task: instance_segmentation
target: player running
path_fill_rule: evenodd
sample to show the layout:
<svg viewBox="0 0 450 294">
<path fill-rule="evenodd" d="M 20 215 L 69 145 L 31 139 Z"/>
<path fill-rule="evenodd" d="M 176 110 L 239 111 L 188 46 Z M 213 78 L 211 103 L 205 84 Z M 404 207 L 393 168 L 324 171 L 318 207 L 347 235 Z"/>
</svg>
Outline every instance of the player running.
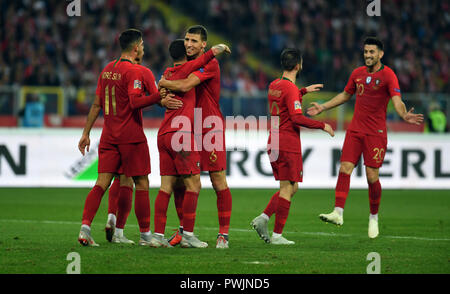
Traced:
<svg viewBox="0 0 450 294">
<path fill-rule="evenodd" d="M 342 149 L 341 163 L 335 191 L 335 206 L 334 211 L 328 214 L 320 214 L 320 220 L 338 225 L 343 225 L 343 210 L 350 186 L 350 175 L 363 154 L 368 185 L 370 210 L 368 233 L 369 238 L 375 238 L 379 235 L 378 220 L 378 212 L 382 190 L 379 179 L 379 169 L 382 165 L 387 147 L 386 110 L 390 99 L 397 113 L 405 122 L 420 125 L 423 121 L 423 114 L 413 114 L 413 107 L 408 112 L 401 98 L 401 93 L 397 77 L 391 68 L 381 63 L 381 59 L 384 55 L 383 44 L 380 40 L 374 37 L 367 37 L 364 42 L 364 54 L 365 66 L 358 67 L 352 73 L 344 91 L 323 104 L 314 103 L 306 112 L 310 115 L 316 115 L 326 110 L 333 108 L 346 102 L 356 93 L 356 100 L 353 118 L 347 130 Z"/>
<path fill-rule="evenodd" d="M 252 220 L 251 225 L 265 242 L 277 245 L 291 245 L 296 243 L 283 237 L 282 232 L 288 216 L 292 197 L 298 189 L 298 182 L 302 182 L 303 174 L 303 169 L 300 134 L 300 126 L 315 129 L 321 129 L 333 136 L 334 132 L 330 125 L 307 118 L 302 113 L 302 96 L 310 92 L 319 91 L 323 84 L 315 84 L 299 90 L 295 84 L 298 75 L 302 69 L 302 58 L 300 50 L 293 48 L 286 48 L 281 54 L 281 63 L 283 70 L 282 77 L 273 81 L 269 86 L 268 96 L 271 119 L 278 119 L 277 124 L 271 123 L 271 127 L 268 142 L 268 152 L 275 180 L 280 181 L 280 190 L 273 195 L 263 213 Z M 275 224 L 272 237 L 269 237 L 268 222 L 273 213 L 275 213 Z"/>
<path fill-rule="evenodd" d="M 176 92 L 187 92 L 195 87 L 196 95 L 196 108 L 202 109 L 202 125 L 201 136 L 196 137 L 196 141 L 200 145 L 201 170 L 209 172 L 211 182 L 217 196 L 217 202 L 219 225 L 219 232 L 217 237 L 216 248 L 229 248 L 228 237 L 232 205 L 232 197 L 227 184 L 226 175 L 226 159 L 224 119 L 220 109 L 219 101 L 220 97 L 220 69 L 218 60 L 214 59 L 204 67 L 192 73 L 185 79 L 171 81 L 163 79 L 159 82 L 160 86 Z M 204 52 L 207 42 L 207 29 L 200 25 L 196 25 L 187 29 L 185 36 L 185 44 L 187 55 L 190 60 L 200 57 Z M 178 215 L 180 219 L 180 228 L 170 241 L 173 246 L 181 242 L 182 228 L 184 224 L 184 213 L 182 209 L 183 197 L 185 188 L 176 188 L 174 192 L 175 203 Z M 214 134 L 214 145 L 218 145 L 221 147 L 210 150 L 202 144 L 202 140 L 205 134 L 210 132 Z M 214 117 L 219 124 L 215 123 L 204 126 L 204 120 L 209 117 Z"/>
<path fill-rule="evenodd" d="M 148 175 L 150 171 L 150 159 L 148 146 L 142 125 L 142 108 L 157 103 L 161 100 L 161 96 L 156 87 L 153 76 L 144 78 L 141 70 L 131 62 L 137 57 L 141 60 L 144 52 L 142 33 L 134 29 L 125 30 L 120 36 L 119 40 L 122 51 L 120 58 L 109 63 L 103 70 L 99 76 L 95 99 L 87 120 L 83 133 L 78 146 L 80 151 L 84 156 L 85 150 L 89 151 L 90 140 L 89 133 L 101 107 L 104 113 L 104 123 L 98 151 L 99 155 L 98 164 L 98 177 L 95 185 L 86 198 L 78 241 L 85 246 L 97 246 L 90 233 L 90 226 L 100 204 L 104 192 L 109 186 L 114 175 L 122 168 L 125 176 L 132 177 L 136 188 L 135 199 L 135 211 L 139 224 L 141 235 L 139 243 L 146 244 L 151 240 L 150 223 L 150 205 L 148 192 L 149 188 Z M 153 87 L 146 88 L 141 81 L 153 79 Z M 145 96 L 144 90 L 149 92 L 150 96 Z"/>
<path fill-rule="evenodd" d="M 181 243 L 181 247 L 188 248 L 207 248 L 208 244 L 199 240 L 193 233 L 196 213 L 197 201 L 201 186 L 200 177 L 200 156 L 194 147 L 194 136 L 192 127 L 194 123 L 194 110 L 196 99 L 195 88 L 189 91 L 177 93 L 175 98 L 183 100 L 183 106 L 176 110 L 167 110 L 158 133 L 158 147 L 160 158 L 161 187 L 155 201 L 154 232 L 150 247 L 172 247 L 164 237 L 168 204 L 178 176 L 180 175 L 186 188 L 183 206 L 184 217 L 183 221 L 184 227 Z M 222 44 L 214 46 L 207 52 L 198 58 L 187 62 L 186 50 L 183 39 L 177 39 L 170 44 L 169 51 L 174 62 L 174 66 L 166 69 L 163 76 L 169 80 L 174 80 L 186 78 L 191 73 L 206 65 L 217 55 L 223 52 L 231 53 L 228 47 Z"/>
</svg>

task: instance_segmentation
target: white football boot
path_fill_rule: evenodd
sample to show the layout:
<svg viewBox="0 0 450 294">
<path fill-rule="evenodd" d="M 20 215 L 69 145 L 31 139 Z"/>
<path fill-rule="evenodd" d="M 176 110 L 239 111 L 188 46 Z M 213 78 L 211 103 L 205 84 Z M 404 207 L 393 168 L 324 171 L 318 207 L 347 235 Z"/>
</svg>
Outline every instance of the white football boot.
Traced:
<svg viewBox="0 0 450 294">
<path fill-rule="evenodd" d="M 86 246 L 90 246 L 95 247 L 99 246 L 94 240 L 90 234 L 90 230 L 88 230 L 84 228 L 83 227 L 80 231 L 78 239 L 78 241 L 81 245 Z"/>
<path fill-rule="evenodd" d="M 256 231 L 261 239 L 265 241 L 266 243 L 270 243 L 270 238 L 268 228 L 268 219 L 264 218 L 261 214 L 260 216 L 258 216 L 252 220 L 251 225 Z"/>
<path fill-rule="evenodd" d="M 119 236 L 121 235 L 114 234 L 112 238 L 112 243 L 116 243 L 127 244 L 133 245 L 136 243 L 133 241 L 128 239 L 123 235 Z"/>
<path fill-rule="evenodd" d="M 208 243 L 201 241 L 194 235 L 190 236 L 185 233 L 183 233 L 183 235 L 182 239 L 180 243 L 180 247 L 185 248 L 206 248 L 208 247 Z"/>
<path fill-rule="evenodd" d="M 293 245 L 296 243 L 293 241 L 288 240 L 281 235 L 277 237 L 272 236 L 270 240 L 270 243 L 276 245 Z"/>
<path fill-rule="evenodd" d="M 369 238 L 371 238 L 372 239 L 377 237 L 379 233 L 378 222 L 378 220 L 374 218 L 370 217 L 369 219 L 368 234 Z"/>
<path fill-rule="evenodd" d="M 150 243 L 149 241 L 149 246 L 155 248 L 161 248 L 159 247 L 166 248 L 173 248 L 173 246 L 169 244 L 169 243 L 164 237 L 164 236 L 157 234 L 153 234 Z"/>
<path fill-rule="evenodd" d="M 338 226 L 339 226 L 343 225 L 344 221 L 343 220 L 343 215 L 336 211 L 336 208 L 334 211 L 328 214 L 320 214 L 319 217 L 322 221 L 332 223 Z"/>
</svg>

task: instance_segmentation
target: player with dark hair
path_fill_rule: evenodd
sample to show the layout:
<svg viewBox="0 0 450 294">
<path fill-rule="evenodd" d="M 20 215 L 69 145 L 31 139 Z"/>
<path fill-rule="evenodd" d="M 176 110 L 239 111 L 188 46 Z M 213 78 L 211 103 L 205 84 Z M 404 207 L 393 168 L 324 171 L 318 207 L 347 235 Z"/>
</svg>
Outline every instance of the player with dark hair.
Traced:
<svg viewBox="0 0 450 294">
<path fill-rule="evenodd" d="M 298 183 L 303 181 L 303 169 L 300 134 L 300 126 L 315 129 L 321 129 L 333 136 L 334 132 L 330 125 L 304 117 L 302 110 L 302 96 L 310 92 L 319 91 L 323 84 L 315 84 L 299 90 L 295 84 L 296 80 L 302 68 L 303 61 L 300 50 L 293 48 L 286 48 L 281 54 L 281 64 L 283 71 L 281 78 L 275 80 L 269 85 L 268 96 L 271 120 L 277 120 L 276 124 L 272 122 L 268 142 L 268 152 L 275 180 L 280 181 L 280 189 L 273 195 L 263 213 L 252 220 L 251 225 L 265 242 L 277 245 L 291 245 L 295 243 L 288 240 L 281 235 L 288 216 L 292 197 L 298 189 Z M 268 221 L 275 212 L 275 224 L 272 237 L 269 237 L 268 226 Z"/>
<path fill-rule="evenodd" d="M 353 118 L 347 130 L 342 149 L 339 173 L 335 190 L 335 206 L 334 211 L 328 214 L 320 214 L 320 220 L 338 225 L 343 225 L 343 212 L 350 185 L 350 177 L 354 168 L 363 154 L 369 194 L 370 211 L 368 233 L 369 238 L 375 238 L 379 235 L 378 220 L 378 212 L 382 190 L 379 178 L 379 169 L 382 165 L 386 151 L 387 145 L 386 110 L 390 99 L 397 113 L 405 122 L 420 125 L 423 121 L 423 114 L 413 114 L 413 107 L 408 112 L 401 98 L 401 93 L 397 77 L 391 68 L 381 63 L 384 52 L 383 43 L 375 37 L 369 37 L 365 39 L 363 52 L 365 65 L 357 68 L 353 71 L 343 92 L 322 104 L 314 102 L 306 112 L 310 115 L 316 115 L 326 110 L 333 108 L 346 102 L 356 93 L 356 100 Z"/>
<path fill-rule="evenodd" d="M 172 247 L 164 237 L 168 206 L 171 195 L 178 177 L 181 177 L 186 189 L 183 199 L 184 225 L 181 247 L 188 248 L 206 248 L 208 244 L 199 240 L 193 233 L 194 229 L 197 201 L 201 186 L 200 177 L 200 156 L 194 147 L 194 139 L 193 130 L 196 96 L 195 89 L 185 92 L 177 92 L 175 98 L 183 100 L 183 106 L 179 109 L 166 111 L 158 133 L 158 147 L 160 158 L 161 187 L 155 201 L 154 232 L 150 247 Z M 170 44 L 169 51 L 175 65 L 166 69 L 163 76 L 169 80 L 174 80 L 186 78 L 191 73 L 206 65 L 217 55 L 226 52 L 231 53 L 226 45 L 221 44 L 214 46 L 207 52 L 197 59 L 187 61 L 187 57 L 183 39 L 177 39 Z"/>
<path fill-rule="evenodd" d="M 171 80 L 161 79 L 159 85 L 172 91 L 183 92 L 189 91 L 195 87 L 196 95 L 196 108 L 201 108 L 202 112 L 202 135 L 196 137 L 196 142 L 200 146 L 201 170 L 209 172 L 211 182 L 217 196 L 217 202 L 219 225 L 219 232 L 217 237 L 216 248 L 228 248 L 228 235 L 231 215 L 232 203 L 232 197 L 226 181 L 226 158 L 225 137 L 224 120 L 221 112 L 219 103 L 220 95 L 220 69 L 218 60 L 214 59 L 204 67 L 190 74 L 187 78 L 179 80 Z M 190 60 L 200 57 L 204 53 L 207 42 L 207 29 L 200 25 L 195 25 L 187 29 L 184 40 L 185 45 L 188 58 Z M 175 203 L 180 221 L 180 230 L 172 236 L 170 241 L 173 246 L 181 241 L 182 231 L 185 217 L 181 208 L 183 203 L 184 187 L 178 187 L 174 192 Z M 206 148 L 202 141 L 203 135 L 210 132 L 214 134 L 214 148 Z M 204 120 L 209 117 L 217 120 L 204 128 Z"/>
<path fill-rule="evenodd" d="M 148 192 L 149 188 L 148 175 L 150 171 L 150 159 L 148 146 L 142 124 L 142 108 L 160 102 L 163 95 L 158 90 L 153 75 L 149 69 L 143 70 L 132 62 L 136 60 L 142 60 L 144 49 L 141 31 L 130 29 L 123 32 L 119 38 L 120 46 L 122 50 L 120 58 L 109 63 L 100 74 L 97 85 L 96 96 L 88 116 L 84 130 L 78 145 L 80 151 L 84 156 L 85 150 L 89 151 L 90 141 L 89 134 L 93 124 L 102 108 L 104 115 L 104 123 L 99 146 L 98 177 L 95 185 L 86 198 L 82 220 L 82 224 L 78 240 L 83 246 L 97 246 L 90 233 L 90 226 L 99 206 L 105 190 L 109 187 L 112 179 L 122 168 L 125 177 L 132 177 L 136 188 L 135 199 L 135 210 L 141 233 L 140 243 L 148 243 L 151 237 L 150 226 L 150 205 Z M 121 243 L 131 243 L 133 241 L 125 240 Z M 151 95 L 146 96 L 144 91 L 148 91 Z"/>
</svg>

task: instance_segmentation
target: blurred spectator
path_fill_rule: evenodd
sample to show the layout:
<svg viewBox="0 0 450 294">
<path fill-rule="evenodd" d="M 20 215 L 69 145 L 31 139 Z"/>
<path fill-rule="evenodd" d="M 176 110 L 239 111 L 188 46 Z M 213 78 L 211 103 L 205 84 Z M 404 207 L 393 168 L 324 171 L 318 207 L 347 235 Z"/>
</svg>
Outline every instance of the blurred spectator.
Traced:
<svg viewBox="0 0 450 294">
<path fill-rule="evenodd" d="M 233 54 L 229 57 L 221 59 L 223 94 L 240 94 L 251 97 L 264 97 L 269 82 L 275 77 L 267 75 L 258 65 L 250 66 L 247 60 L 248 51 L 258 57 L 260 63 L 279 68 L 279 54 L 284 47 L 293 46 L 301 48 L 304 58 L 304 70 L 301 75 L 301 84 L 324 83 L 326 91 L 342 91 L 352 70 L 362 64 L 362 42 L 367 35 L 375 35 L 382 39 L 386 48 L 383 62 L 393 68 L 397 75 L 403 92 L 431 92 L 450 93 L 449 72 L 450 35 L 448 30 L 450 19 L 448 1 L 388 0 L 382 2 L 382 13 L 380 17 L 369 17 L 366 13 L 367 1 L 247 0 L 197 0 L 194 5 L 189 5 L 183 0 L 166 0 L 169 6 L 206 27 L 209 32 L 221 35 L 231 42 Z M 167 50 L 169 42 L 184 35 L 185 26 L 181 25 L 177 31 L 171 31 L 162 13 L 149 2 L 142 0 L 127 1 L 105 0 L 82 1 L 82 15 L 78 17 L 68 17 L 66 11 L 67 1 L 53 0 L 0 1 L 0 85 L 53 85 L 72 89 L 95 88 L 98 76 L 102 68 L 119 55 L 118 35 L 127 28 L 134 27 L 143 31 L 145 51 L 143 65 L 150 67 L 157 80 L 166 67 L 171 65 Z M 79 114 L 86 111 L 84 107 L 70 107 L 70 114 Z"/>
<path fill-rule="evenodd" d="M 426 129 L 430 132 L 433 133 L 441 133 L 448 132 L 447 120 L 445 114 L 443 113 L 439 104 L 435 102 L 432 102 L 429 107 L 429 111 L 428 113 Z"/>
<path fill-rule="evenodd" d="M 32 95 L 27 97 L 26 105 L 25 106 L 23 112 L 23 118 L 22 125 L 25 127 L 43 127 L 44 123 L 44 118 L 45 108 L 43 103 L 42 103 L 37 95 Z"/>
</svg>

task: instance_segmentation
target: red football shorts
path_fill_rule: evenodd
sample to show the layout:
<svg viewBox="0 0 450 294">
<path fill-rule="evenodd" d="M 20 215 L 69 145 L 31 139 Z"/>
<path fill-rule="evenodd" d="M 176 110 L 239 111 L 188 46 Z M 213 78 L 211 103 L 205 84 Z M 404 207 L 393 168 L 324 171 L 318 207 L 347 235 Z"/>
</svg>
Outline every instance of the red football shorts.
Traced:
<svg viewBox="0 0 450 294">
<path fill-rule="evenodd" d="M 278 156 L 276 160 L 271 162 L 272 170 L 273 170 L 273 174 L 276 180 L 282 181 L 287 180 L 293 182 L 302 182 L 303 178 L 303 170 L 302 155 L 301 153 L 297 153 L 285 151 L 280 150 Z M 268 150 L 269 158 L 271 153 L 272 152 L 276 152 L 272 150 Z"/>
<path fill-rule="evenodd" d="M 200 156 L 201 160 L 200 162 L 201 170 L 210 172 L 226 170 L 227 164 L 227 156 L 225 140 L 225 132 L 216 133 L 217 135 L 205 139 L 205 136 L 209 133 L 203 134 L 202 138 L 201 136 L 196 136 L 196 141 Z M 217 144 L 221 144 L 221 148 L 209 148 L 204 145 L 211 141 L 212 147 L 216 144 L 216 137 L 221 135 L 222 142 L 217 142 Z"/>
<path fill-rule="evenodd" d="M 189 133 L 191 139 L 190 148 L 184 149 L 178 152 L 173 150 L 172 143 L 172 138 L 175 133 L 171 132 L 158 136 L 157 143 L 159 152 L 160 168 L 160 175 L 163 176 L 188 175 L 193 174 L 200 174 L 200 157 L 198 152 L 194 150 L 194 137 L 192 133 Z M 182 138 L 179 144 L 183 144 Z"/>
<path fill-rule="evenodd" d="M 128 144 L 112 144 L 104 142 L 100 142 L 98 152 L 99 156 L 98 165 L 98 173 L 111 173 L 124 174 L 128 177 L 137 176 L 142 176 L 150 174 L 151 170 L 150 163 L 150 156 L 147 142 L 134 143 Z"/>
<path fill-rule="evenodd" d="M 386 151 L 387 145 L 387 138 L 382 136 L 376 136 L 357 132 L 353 131 L 347 131 L 342 149 L 341 162 L 347 161 L 357 165 L 362 153 L 364 160 L 364 165 L 374 168 L 380 168 L 382 165 Z"/>
</svg>

